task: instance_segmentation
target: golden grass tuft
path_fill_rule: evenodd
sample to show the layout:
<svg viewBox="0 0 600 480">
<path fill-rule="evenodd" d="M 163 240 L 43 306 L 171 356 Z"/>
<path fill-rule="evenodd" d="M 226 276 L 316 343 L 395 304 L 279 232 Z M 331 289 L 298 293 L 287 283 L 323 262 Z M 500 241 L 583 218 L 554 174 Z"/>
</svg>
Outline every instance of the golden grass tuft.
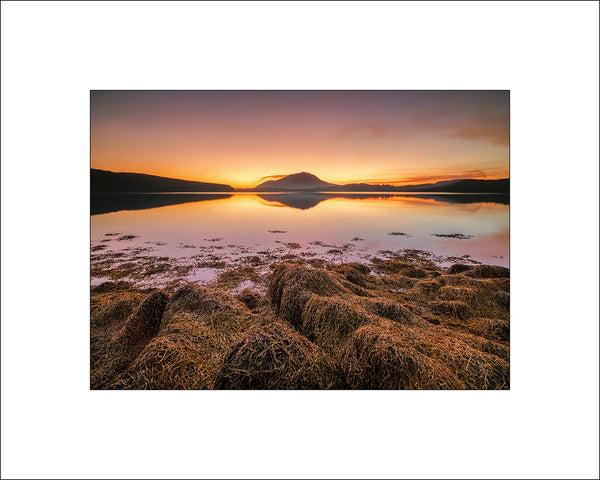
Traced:
<svg viewBox="0 0 600 480">
<path fill-rule="evenodd" d="M 300 331 L 317 344 L 329 351 L 339 348 L 351 333 L 360 326 L 374 321 L 374 317 L 365 310 L 361 306 L 338 297 L 325 297 L 313 295 L 305 304 L 302 314 L 302 322 Z"/>
<path fill-rule="evenodd" d="M 508 342 L 510 337 L 510 325 L 508 320 L 493 318 L 473 318 L 468 321 L 465 326 L 468 331 L 477 335 L 495 340 Z"/>
<path fill-rule="evenodd" d="M 409 263 L 395 259 L 387 260 L 373 259 L 375 269 L 379 272 L 389 274 L 399 274 L 411 278 L 425 278 L 429 276 L 428 270 L 419 264 Z"/>
<path fill-rule="evenodd" d="M 110 296 L 104 301 L 97 299 L 97 305 L 92 307 L 91 316 L 91 324 L 95 327 L 105 327 L 115 323 L 121 322 L 131 315 L 141 301 L 141 296 L 127 293 L 115 295 Z"/>
<path fill-rule="evenodd" d="M 503 290 L 498 290 L 494 293 L 493 298 L 497 305 L 504 309 L 508 311 L 510 307 L 510 293 Z"/>
<path fill-rule="evenodd" d="M 112 293 L 120 291 L 124 291 L 128 290 L 132 288 L 132 284 L 128 282 L 124 281 L 107 281 L 95 286 L 91 287 L 91 293 Z"/>
<path fill-rule="evenodd" d="M 147 342 L 158 333 L 160 326 L 163 313 L 169 297 L 163 291 L 156 291 L 143 300 L 137 309 L 126 321 L 117 335 L 117 342 L 121 343 L 125 349 L 131 349 Z"/>
<path fill-rule="evenodd" d="M 458 389 L 465 388 L 464 384 L 445 366 L 421 353 L 411 346 L 407 344 L 390 330 L 377 325 L 367 325 L 359 328 L 345 346 L 342 359 L 342 363 L 348 384 L 351 388 L 358 389 Z"/>
<path fill-rule="evenodd" d="M 385 297 L 377 297 L 375 298 L 364 298 L 359 300 L 362 307 L 368 312 L 375 315 L 404 324 L 423 324 L 422 319 L 415 315 L 407 305 L 390 299 Z"/>
<path fill-rule="evenodd" d="M 484 346 L 490 350 L 494 347 L 493 342 L 479 338 L 473 343 L 469 341 L 473 336 L 464 335 L 456 336 L 451 330 L 439 327 L 433 328 L 409 327 L 384 320 L 377 325 L 362 327 L 356 331 L 346 346 L 342 362 L 348 384 L 353 388 L 380 388 L 457 389 L 461 388 L 478 389 L 509 389 L 509 362 L 495 354 L 484 351 Z"/>
<path fill-rule="evenodd" d="M 456 274 L 462 273 L 471 269 L 472 267 L 473 266 L 457 263 L 459 264 L 454 264 L 447 269 L 447 274 L 453 275 Z"/>
<path fill-rule="evenodd" d="M 352 283 L 363 287 L 367 286 L 367 277 L 371 269 L 367 266 L 359 263 L 347 263 L 336 266 L 335 271 L 343 275 L 345 279 Z"/>
<path fill-rule="evenodd" d="M 452 300 L 450 301 L 444 300 L 440 301 L 432 301 L 429 305 L 431 309 L 435 314 L 446 317 L 451 317 L 455 318 L 462 319 L 468 318 L 471 314 L 468 306 L 464 303 L 460 301 Z"/>
<path fill-rule="evenodd" d="M 278 315 L 300 329 L 302 328 L 302 312 L 306 303 L 315 295 L 326 296 L 333 296 L 343 294 L 347 294 L 351 292 L 336 274 L 322 269 L 310 269 L 296 264 L 282 264 L 275 269 L 269 289 L 269 295 Z"/>
<path fill-rule="evenodd" d="M 339 383 L 340 379 L 332 360 L 317 346 L 298 333 L 291 327 L 280 321 L 253 330 L 233 346 L 225 356 L 223 363 L 216 376 L 215 388 L 220 389 L 323 389 L 330 388 Z"/>
<path fill-rule="evenodd" d="M 447 300 L 466 301 L 474 299 L 476 296 L 476 292 L 474 288 L 470 287 L 443 286 L 439 290 L 439 298 L 442 300 Z"/>
<path fill-rule="evenodd" d="M 417 282 L 413 288 L 421 295 L 426 296 L 431 296 L 437 294 L 443 286 L 443 280 L 440 280 L 438 276 L 438 278 L 434 279 L 421 280 Z"/>
<path fill-rule="evenodd" d="M 508 268 L 499 266 L 485 265 L 477 265 L 465 272 L 465 275 L 476 278 L 507 278 L 510 276 L 510 272 Z"/>
<path fill-rule="evenodd" d="M 228 293 L 218 288 L 206 288 L 192 284 L 188 284 L 175 291 L 165 309 L 162 325 L 164 327 L 183 320 L 196 321 L 219 330 L 239 330 L 247 327 L 246 322 L 249 313 L 244 303 Z"/>
<path fill-rule="evenodd" d="M 261 301 L 261 298 L 259 294 L 249 289 L 245 289 L 236 295 L 236 298 L 245 304 L 248 308 L 252 310 L 258 307 Z"/>
<path fill-rule="evenodd" d="M 217 370 L 217 365 L 220 358 L 219 354 L 225 347 L 221 340 L 210 328 L 196 322 L 183 322 L 175 324 L 171 324 L 157 337 L 148 344 L 116 384 L 114 388 L 125 389 L 210 389 L 214 387 L 214 377 Z"/>
<path fill-rule="evenodd" d="M 159 329 L 162 316 L 168 297 L 163 291 L 157 291 L 147 295 L 134 311 L 124 320 L 118 322 L 118 317 L 106 319 L 108 325 L 104 328 L 92 328 L 90 340 L 91 357 L 90 362 L 91 373 L 90 378 L 90 385 L 92 389 L 105 388 L 111 388 L 115 380 L 129 365 L 151 339 L 155 336 Z M 118 316 L 122 313 L 117 311 Z"/>
<path fill-rule="evenodd" d="M 390 274 L 385 276 L 381 279 L 382 283 L 388 288 L 396 290 L 406 290 L 410 289 L 414 287 L 418 280 L 414 279 L 398 274 Z"/>
<path fill-rule="evenodd" d="M 226 350 L 253 326 L 262 324 L 264 318 L 252 315 L 244 304 L 225 292 L 217 289 L 206 289 L 193 285 L 188 285 L 178 289 L 169 300 L 167 295 L 161 291 L 148 294 L 137 310 L 124 321 L 104 331 L 94 328 L 92 338 L 92 388 L 131 389 L 200 389 L 213 388 L 215 374 Z"/>
</svg>

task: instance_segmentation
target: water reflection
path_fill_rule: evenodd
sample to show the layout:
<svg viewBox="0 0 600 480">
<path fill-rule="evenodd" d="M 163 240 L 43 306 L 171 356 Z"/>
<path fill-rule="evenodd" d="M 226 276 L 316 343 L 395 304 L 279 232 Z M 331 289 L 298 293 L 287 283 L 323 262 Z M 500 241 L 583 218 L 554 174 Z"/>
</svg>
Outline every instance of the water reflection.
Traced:
<svg viewBox="0 0 600 480">
<path fill-rule="evenodd" d="M 92 242 L 106 242 L 106 251 L 152 246 L 153 254 L 177 257 L 209 251 L 220 257 L 235 254 L 233 245 L 242 246 L 248 255 L 264 251 L 292 250 L 296 254 L 325 254 L 334 247 L 344 246 L 349 261 L 363 261 L 365 256 L 378 254 L 380 250 L 416 249 L 430 251 L 436 254 L 460 257 L 466 255 L 483 262 L 507 266 L 509 243 L 509 213 L 508 198 L 500 196 L 472 195 L 355 194 L 335 193 L 271 194 L 238 193 L 232 194 L 168 194 L 107 196 L 92 205 Z M 135 239 L 124 241 L 110 240 L 116 231 L 121 235 L 137 235 Z M 400 231 L 407 235 L 393 235 Z M 287 247 L 293 244 L 301 247 Z"/>
<path fill-rule="evenodd" d="M 125 210 L 141 210 L 193 202 L 198 202 L 230 198 L 233 194 L 219 194 L 173 193 L 158 193 L 154 194 L 140 193 L 105 193 L 101 194 L 92 194 L 90 205 L 91 215 L 103 214 Z"/>
<path fill-rule="evenodd" d="M 285 206 L 304 210 L 312 208 L 316 206 L 320 203 L 330 199 L 348 199 L 352 200 L 371 199 L 387 200 L 403 198 L 409 199 L 414 198 L 430 199 L 435 201 L 453 204 L 490 203 L 495 203 L 503 205 L 509 205 L 510 195 L 502 194 L 412 194 L 408 195 L 404 194 L 384 193 L 377 194 L 367 193 L 363 194 L 359 193 L 335 193 L 313 192 L 305 192 L 301 193 L 270 193 L 256 195 L 265 201 L 264 205 L 275 206 Z"/>
<path fill-rule="evenodd" d="M 263 205 L 307 210 L 315 207 L 325 201 L 333 199 L 365 200 L 370 199 L 384 200 L 415 199 L 425 199 L 452 204 L 470 204 L 493 203 L 504 205 L 509 205 L 509 196 L 504 194 L 418 194 L 370 193 L 341 193 L 304 192 L 300 193 L 277 193 L 243 194 L 244 195 L 253 195 L 262 200 Z M 125 210 L 141 210 L 193 202 L 198 202 L 231 198 L 233 194 L 223 193 L 127 193 L 107 194 L 92 194 L 91 199 L 91 215 L 103 214 Z"/>
</svg>

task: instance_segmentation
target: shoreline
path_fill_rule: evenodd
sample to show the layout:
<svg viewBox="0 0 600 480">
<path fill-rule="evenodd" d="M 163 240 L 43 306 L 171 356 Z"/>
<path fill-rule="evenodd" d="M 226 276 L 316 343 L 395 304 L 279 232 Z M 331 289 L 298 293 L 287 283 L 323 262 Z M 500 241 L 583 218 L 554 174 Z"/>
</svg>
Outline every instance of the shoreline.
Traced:
<svg viewBox="0 0 600 480">
<path fill-rule="evenodd" d="M 446 256 L 412 248 L 386 249 L 372 249 L 367 247 L 363 238 L 355 237 L 343 244 L 336 244 L 315 240 L 303 244 L 286 239 L 281 235 L 288 232 L 275 230 L 269 232 L 273 237 L 273 246 L 228 244 L 221 238 L 207 238 L 205 245 L 180 243 L 165 250 L 166 242 L 146 242 L 142 245 L 125 246 L 138 236 L 109 233 L 102 239 L 91 242 L 91 287 L 106 281 L 127 281 L 139 287 L 165 287 L 171 285 L 180 285 L 191 282 L 205 286 L 218 281 L 220 277 L 230 277 L 230 282 L 237 276 L 242 280 L 255 280 L 269 274 L 273 265 L 283 262 L 293 262 L 315 267 L 323 267 L 354 262 L 372 266 L 373 262 L 409 257 L 412 261 L 431 262 L 441 268 L 446 268 L 456 263 L 495 265 L 469 256 Z M 436 237 L 469 240 L 472 236 L 457 234 L 431 234 Z M 400 238 L 411 235 L 401 232 L 389 232 L 388 235 Z"/>
</svg>

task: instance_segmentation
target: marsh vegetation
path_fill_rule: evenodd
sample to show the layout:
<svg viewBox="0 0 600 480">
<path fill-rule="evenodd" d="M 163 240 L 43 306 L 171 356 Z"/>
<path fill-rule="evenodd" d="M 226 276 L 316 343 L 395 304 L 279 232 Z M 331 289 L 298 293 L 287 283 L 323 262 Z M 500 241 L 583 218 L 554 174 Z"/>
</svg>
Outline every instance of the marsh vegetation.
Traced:
<svg viewBox="0 0 600 480">
<path fill-rule="evenodd" d="M 216 279 L 203 286 L 187 281 L 183 275 L 158 288 L 121 280 L 118 274 L 91 289 L 91 389 L 509 389 L 510 284 L 508 268 L 464 262 L 441 268 L 425 251 L 384 252 L 365 263 L 351 262 L 341 263 L 289 253 L 284 258 L 253 255 L 225 266 Z M 165 259 L 149 264 L 142 275 L 152 275 L 147 269 L 172 268 Z M 112 272 L 133 273 L 140 268 L 126 264 Z M 150 262 L 142 253 L 139 262 Z"/>
</svg>

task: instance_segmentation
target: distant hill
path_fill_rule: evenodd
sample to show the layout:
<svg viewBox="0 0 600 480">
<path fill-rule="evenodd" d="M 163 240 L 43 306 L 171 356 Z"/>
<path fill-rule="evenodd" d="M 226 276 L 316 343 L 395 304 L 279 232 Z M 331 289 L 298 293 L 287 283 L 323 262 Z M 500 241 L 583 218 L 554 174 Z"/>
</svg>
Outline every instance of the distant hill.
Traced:
<svg viewBox="0 0 600 480">
<path fill-rule="evenodd" d="M 299 173 L 288 175 L 280 179 L 276 180 L 267 181 L 258 185 L 252 190 L 256 191 L 301 190 L 314 190 L 335 187 L 336 185 L 321 180 L 316 176 L 306 172 Z"/>
<path fill-rule="evenodd" d="M 472 193 L 509 193 L 510 183 L 508 178 L 505 179 L 491 180 L 463 179 L 449 185 L 441 185 L 435 184 L 427 189 L 427 191 L 434 192 Z"/>
<path fill-rule="evenodd" d="M 102 193 L 140 193 L 144 192 L 148 193 L 155 192 L 215 192 L 220 191 L 233 193 L 234 189 L 228 185 L 184 180 L 151 175 L 136 173 L 120 173 L 97 169 L 90 169 L 91 190 L 91 194 Z"/>
<path fill-rule="evenodd" d="M 456 180 L 444 181 L 433 183 L 411 185 L 399 186 L 386 185 L 358 184 L 337 185 L 328 191 L 362 192 L 436 192 L 459 193 L 498 193 L 509 194 L 509 179 L 491 180 L 458 179 Z"/>
<path fill-rule="evenodd" d="M 262 183 L 251 189 L 239 189 L 239 191 L 270 192 L 316 191 L 327 192 L 436 192 L 459 193 L 496 193 L 509 194 L 509 179 L 491 180 L 457 179 L 424 184 L 397 186 L 384 184 L 378 185 L 359 183 L 341 185 L 324 182 L 315 175 L 305 172 L 291 174 L 277 180 L 273 180 Z"/>
</svg>

